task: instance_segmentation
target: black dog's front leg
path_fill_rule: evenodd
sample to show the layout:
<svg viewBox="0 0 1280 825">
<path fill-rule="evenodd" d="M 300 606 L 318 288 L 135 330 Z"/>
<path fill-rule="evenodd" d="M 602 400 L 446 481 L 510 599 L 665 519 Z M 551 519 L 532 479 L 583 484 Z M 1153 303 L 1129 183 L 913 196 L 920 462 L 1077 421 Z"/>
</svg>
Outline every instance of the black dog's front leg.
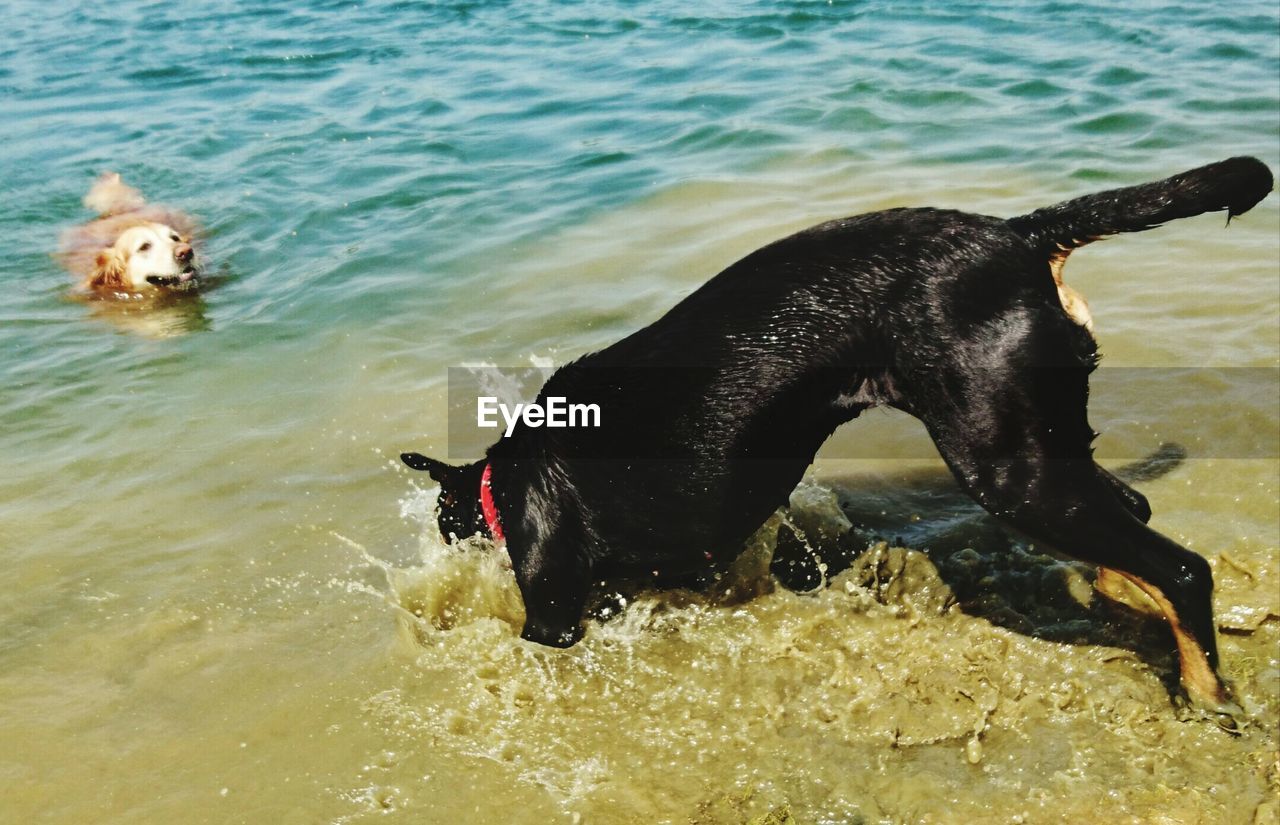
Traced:
<svg viewBox="0 0 1280 825">
<path fill-rule="evenodd" d="M 590 563 L 578 558 L 575 547 L 561 540 L 549 539 L 538 543 L 517 561 L 513 552 L 514 569 L 526 612 L 525 624 L 521 636 L 526 640 L 553 647 L 566 648 L 576 643 L 582 636 L 581 620 L 590 583 Z"/>
</svg>

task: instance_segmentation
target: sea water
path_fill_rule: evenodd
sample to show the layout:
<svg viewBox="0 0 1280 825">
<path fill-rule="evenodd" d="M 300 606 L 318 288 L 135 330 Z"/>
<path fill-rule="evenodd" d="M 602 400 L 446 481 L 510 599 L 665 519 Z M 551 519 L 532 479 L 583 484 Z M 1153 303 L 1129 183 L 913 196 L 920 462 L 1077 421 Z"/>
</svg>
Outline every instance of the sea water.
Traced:
<svg viewBox="0 0 1280 825">
<path fill-rule="evenodd" d="M 1104 358 L 1092 398 L 1100 459 L 1113 466 L 1179 441 L 1188 459 L 1147 483 L 1157 529 L 1206 556 L 1214 567 L 1224 673 L 1235 683 L 1249 725 L 1236 737 L 1170 703 L 1177 670 L 1163 626 L 1091 597 L 1091 571 L 1002 531 L 958 493 L 916 421 L 876 411 L 839 432 L 823 451 L 790 517 L 826 520 L 869 548 L 814 596 L 777 590 L 766 572 L 771 525 L 712 593 L 629 593 L 589 623 L 583 643 L 561 652 L 519 641 L 523 609 L 503 553 L 483 543 L 447 548 L 434 533 L 430 481 L 397 465 L 403 448 L 446 456 L 448 368 L 472 364 L 548 367 L 607 344 L 653 320 L 712 274 L 759 245 L 817 221 L 878 208 L 935 205 L 1004 216 L 1244 153 L 1280 167 L 1280 13 L 1273 2 L 1193 3 L 557 2 L 9 2 L 0 61 L 0 737 L 0 820 L 7 822 L 696 822 L 1249 822 L 1277 815 L 1276 731 L 1280 713 L 1280 463 L 1277 458 L 1280 285 L 1277 196 L 1227 226 L 1218 213 L 1075 252 L 1066 279 L 1090 301 Z M 104 169 L 201 222 L 208 288 L 197 297 L 157 303 L 78 299 L 54 257 L 60 232 L 90 218 L 79 199 Z"/>
</svg>

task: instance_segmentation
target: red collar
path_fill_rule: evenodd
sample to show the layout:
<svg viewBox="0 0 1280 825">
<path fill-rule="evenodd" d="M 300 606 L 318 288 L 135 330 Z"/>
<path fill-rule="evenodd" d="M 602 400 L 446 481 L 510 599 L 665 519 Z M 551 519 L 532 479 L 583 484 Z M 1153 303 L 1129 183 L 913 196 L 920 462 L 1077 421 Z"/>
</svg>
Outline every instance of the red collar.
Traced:
<svg viewBox="0 0 1280 825">
<path fill-rule="evenodd" d="M 504 541 L 505 537 L 502 529 L 498 511 L 491 492 L 491 475 L 492 469 L 491 464 L 486 463 L 480 483 L 480 502 L 483 515 L 490 533 L 495 541 Z"/>
</svg>

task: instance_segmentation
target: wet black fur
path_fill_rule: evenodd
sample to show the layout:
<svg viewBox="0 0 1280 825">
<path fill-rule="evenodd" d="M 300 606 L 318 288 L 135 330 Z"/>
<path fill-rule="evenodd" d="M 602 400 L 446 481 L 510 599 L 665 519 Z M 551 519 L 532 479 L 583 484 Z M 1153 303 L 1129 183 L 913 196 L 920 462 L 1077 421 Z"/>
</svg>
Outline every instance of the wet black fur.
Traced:
<svg viewBox="0 0 1280 825">
<path fill-rule="evenodd" d="M 540 394 L 601 405 L 601 429 L 519 429 L 489 448 L 493 491 L 527 613 L 524 638 L 563 647 L 579 639 L 584 603 L 592 583 L 618 576 L 673 581 L 731 561 L 754 531 L 782 505 L 832 430 L 874 405 L 897 406 L 922 420 L 961 486 L 985 508 L 1034 538 L 1065 553 L 1139 576 L 1162 589 L 1216 665 L 1209 564 L 1146 526 L 1151 511 L 1144 497 L 1092 461 L 1093 432 L 1087 420 L 1088 376 L 1097 360 L 1096 342 L 1061 307 L 1048 261 L 1090 240 L 1208 211 L 1246 212 L 1272 189 L 1272 173 L 1256 158 L 1233 158 L 1158 182 L 1087 196 L 1008 220 L 948 210 L 896 209 L 832 221 L 772 243 L 730 266 L 646 328 L 556 371 Z M 456 468 L 416 454 L 402 456 L 409 466 L 428 471 L 442 486 L 439 522 L 444 535 L 488 534 L 477 498 L 484 461 Z"/>
</svg>

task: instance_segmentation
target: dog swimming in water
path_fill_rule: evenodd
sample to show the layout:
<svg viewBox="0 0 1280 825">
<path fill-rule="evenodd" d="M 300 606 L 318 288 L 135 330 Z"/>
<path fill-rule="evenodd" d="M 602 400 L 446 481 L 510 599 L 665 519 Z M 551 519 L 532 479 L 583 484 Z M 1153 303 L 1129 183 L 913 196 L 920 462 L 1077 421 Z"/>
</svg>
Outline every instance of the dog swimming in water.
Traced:
<svg viewBox="0 0 1280 825">
<path fill-rule="evenodd" d="M 148 204 L 137 190 L 125 184 L 118 173 L 103 173 L 84 197 L 84 205 L 99 214 L 95 220 L 67 231 L 62 237 L 59 256 L 65 266 L 80 279 L 82 288 L 94 291 L 135 294 L 168 289 L 189 289 L 196 284 L 200 265 L 192 242 L 197 227 L 191 218 L 173 209 Z"/>
</svg>

